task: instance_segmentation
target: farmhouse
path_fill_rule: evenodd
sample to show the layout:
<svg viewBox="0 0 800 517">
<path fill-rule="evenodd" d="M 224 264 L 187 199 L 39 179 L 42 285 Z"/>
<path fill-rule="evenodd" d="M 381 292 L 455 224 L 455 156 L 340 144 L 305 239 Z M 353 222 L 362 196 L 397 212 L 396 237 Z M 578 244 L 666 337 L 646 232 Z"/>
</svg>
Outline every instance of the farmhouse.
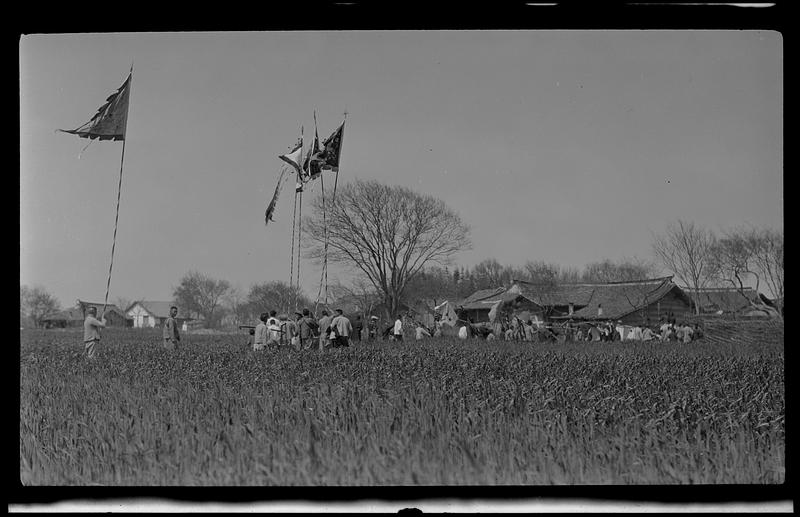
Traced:
<svg viewBox="0 0 800 517">
<path fill-rule="evenodd" d="M 491 321 L 490 312 L 494 307 L 500 315 L 516 315 L 525 320 L 542 321 L 571 319 L 580 320 L 621 320 L 625 323 L 642 323 L 647 320 L 656 321 L 663 316 L 685 314 L 691 310 L 691 301 L 688 295 L 669 277 L 624 282 L 602 283 L 548 284 L 538 284 L 517 280 L 507 289 L 498 288 L 478 291 L 460 303 L 463 313 L 476 323 Z"/>
<path fill-rule="evenodd" d="M 591 298 L 587 305 L 573 313 L 572 318 L 584 320 L 621 320 L 623 324 L 643 324 L 649 321 L 655 323 L 663 317 L 672 316 L 681 317 L 691 311 L 691 300 L 686 292 L 672 281 L 672 276 L 634 281 L 596 284 Z"/>
<path fill-rule="evenodd" d="M 168 301 L 136 301 L 125 311 L 128 317 L 132 319 L 132 326 L 136 328 L 142 328 L 162 326 L 169 316 L 170 308 L 176 303 Z M 179 308 L 177 320 L 183 331 L 187 329 L 196 318 L 188 317 L 188 312 Z"/>
<path fill-rule="evenodd" d="M 474 323 L 487 322 L 490 320 L 489 313 L 492 308 L 501 298 L 506 289 L 502 287 L 498 287 L 493 289 L 485 289 L 477 291 L 471 295 L 459 302 L 454 304 L 460 318 L 464 319 L 468 319 Z"/>
<path fill-rule="evenodd" d="M 103 310 L 104 303 L 89 302 L 78 300 L 75 306 L 46 316 L 42 321 L 45 328 L 68 328 L 81 327 L 86 317 L 88 307 L 93 306 L 97 308 L 97 314 L 99 318 Z M 110 304 L 105 307 L 104 315 L 107 327 L 129 327 L 133 325 L 133 321 L 126 317 L 125 313 L 115 305 Z"/>
</svg>

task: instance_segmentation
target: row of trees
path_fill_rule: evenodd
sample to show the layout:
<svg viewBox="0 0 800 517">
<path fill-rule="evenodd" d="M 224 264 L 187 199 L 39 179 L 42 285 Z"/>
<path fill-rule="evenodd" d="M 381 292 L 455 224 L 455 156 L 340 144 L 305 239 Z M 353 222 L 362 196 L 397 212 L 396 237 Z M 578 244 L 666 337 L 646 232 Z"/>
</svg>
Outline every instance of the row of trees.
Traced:
<svg viewBox="0 0 800 517">
<path fill-rule="evenodd" d="M 42 319 L 47 315 L 60 310 L 60 302 L 44 288 L 40 286 L 29 287 L 21 284 L 20 291 L 20 325 L 25 326 L 28 321 L 32 322 L 36 328 L 42 326 Z"/>
<path fill-rule="evenodd" d="M 183 276 L 173 292 L 173 298 L 176 304 L 193 317 L 202 317 L 207 328 L 216 328 L 226 322 L 232 325 L 251 324 L 265 310 L 274 310 L 282 312 L 289 308 L 294 309 L 295 297 L 299 308 L 310 305 L 311 301 L 295 287 L 290 288 L 288 284 L 278 281 L 273 281 L 251 285 L 247 291 L 231 285 L 227 280 L 215 279 L 197 271 L 191 271 Z"/>
<path fill-rule="evenodd" d="M 470 229 L 455 212 L 438 199 L 398 186 L 389 186 L 373 181 L 356 180 L 340 187 L 335 198 L 313 200 L 311 214 L 302 220 L 308 240 L 303 243 L 306 256 L 321 266 L 326 262 L 342 265 L 354 280 L 349 284 L 334 285 L 333 298 L 350 297 L 366 309 L 381 305 L 387 314 L 396 314 L 400 304 L 423 300 L 461 299 L 479 289 L 508 286 L 514 279 L 553 285 L 571 282 L 608 282 L 650 278 L 669 272 L 693 292 L 696 300 L 698 289 L 711 286 L 731 286 L 743 291 L 749 284 L 758 289 L 764 286 L 783 303 L 783 233 L 767 229 L 732 229 L 717 235 L 712 231 L 681 220 L 668 226 L 665 232 L 653 236 L 652 248 L 654 261 L 637 258 L 591 262 L 581 270 L 539 261 L 530 261 L 521 266 L 502 265 L 497 260 L 488 259 L 471 268 L 450 268 L 458 252 L 471 248 Z M 245 292 L 224 280 L 214 279 L 193 270 L 182 278 L 173 293 L 175 302 L 193 315 L 202 317 L 209 327 L 218 327 L 227 317 L 233 323 L 250 322 L 264 309 L 284 310 L 294 305 L 295 296 L 299 307 L 310 305 L 312 301 L 280 281 L 253 285 Z M 21 295 L 32 315 L 41 315 L 52 309 L 40 291 Z"/>
<path fill-rule="evenodd" d="M 712 231 L 681 220 L 669 225 L 664 233 L 653 236 L 653 260 L 634 258 L 617 262 L 605 260 L 588 264 L 582 271 L 542 262 L 529 262 L 520 267 L 502 265 L 493 259 L 483 261 L 470 270 L 457 268 L 451 273 L 447 268 L 457 253 L 470 248 L 469 228 L 458 215 L 440 200 L 400 187 L 387 186 L 373 181 L 357 180 L 342 187 L 336 199 L 327 199 L 327 206 L 319 196 L 313 203 L 312 214 L 302 222 L 312 238 L 306 245 L 306 256 L 321 262 L 323 258 L 347 267 L 361 279 L 347 289 L 354 295 L 379 297 L 389 314 L 395 313 L 401 302 L 417 299 L 456 299 L 464 297 L 478 289 L 508 285 L 514 279 L 550 284 L 569 282 L 608 282 L 649 278 L 667 272 L 692 290 L 696 301 L 699 289 L 712 286 L 736 287 L 743 295 L 746 287 L 752 285 L 758 291 L 763 285 L 781 304 L 783 299 L 783 233 L 768 229 L 730 229 L 718 236 Z"/>
<path fill-rule="evenodd" d="M 718 235 L 714 231 L 689 222 L 679 220 L 668 226 L 664 233 L 654 236 L 652 249 L 654 254 L 668 270 L 673 272 L 677 278 L 690 288 L 693 297 L 697 302 L 699 289 L 720 286 L 736 288 L 752 305 L 761 305 L 744 296 L 745 287 L 752 286 L 758 293 L 763 287 L 771 294 L 781 312 L 783 308 L 784 288 L 784 233 L 766 228 L 741 227 L 726 230 Z"/>
</svg>

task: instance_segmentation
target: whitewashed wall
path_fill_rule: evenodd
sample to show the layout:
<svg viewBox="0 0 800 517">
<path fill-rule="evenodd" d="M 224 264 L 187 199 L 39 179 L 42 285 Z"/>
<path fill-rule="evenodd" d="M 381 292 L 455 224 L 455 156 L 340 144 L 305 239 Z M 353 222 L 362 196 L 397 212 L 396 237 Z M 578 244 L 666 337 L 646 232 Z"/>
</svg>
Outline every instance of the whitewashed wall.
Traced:
<svg viewBox="0 0 800 517">
<path fill-rule="evenodd" d="M 132 318 L 134 328 L 155 327 L 156 321 L 154 317 L 150 316 L 148 312 L 139 304 L 135 304 L 127 313 L 128 317 Z"/>
</svg>

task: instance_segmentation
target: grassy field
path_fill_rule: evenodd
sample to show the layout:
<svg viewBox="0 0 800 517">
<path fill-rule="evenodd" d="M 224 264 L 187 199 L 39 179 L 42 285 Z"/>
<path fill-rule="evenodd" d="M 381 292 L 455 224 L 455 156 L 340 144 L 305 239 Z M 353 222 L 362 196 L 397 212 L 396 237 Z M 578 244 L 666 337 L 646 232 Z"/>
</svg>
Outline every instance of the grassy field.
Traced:
<svg viewBox="0 0 800 517">
<path fill-rule="evenodd" d="M 20 478 L 25 485 L 394 485 L 782 483 L 785 477 L 785 407 L 783 335 L 752 343 L 649 344 L 593 343 L 542 344 L 444 340 L 372 344 L 322 352 L 285 350 L 256 353 L 244 345 L 245 335 L 187 336 L 179 352 L 159 349 L 160 332 L 106 330 L 96 363 L 84 360 L 79 332 L 21 330 L 20 367 Z"/>
</svg>

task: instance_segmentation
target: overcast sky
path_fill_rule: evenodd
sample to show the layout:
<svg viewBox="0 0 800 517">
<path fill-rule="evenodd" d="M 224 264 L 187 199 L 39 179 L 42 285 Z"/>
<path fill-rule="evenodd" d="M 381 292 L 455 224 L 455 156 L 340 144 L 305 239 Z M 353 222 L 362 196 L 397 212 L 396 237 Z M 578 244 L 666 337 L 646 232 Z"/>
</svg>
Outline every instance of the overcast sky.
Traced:
<svg viewBox="0 0 800 517">
<path fill-rule="evenodd" d="M 651 233 L 660 231 L 679 217 L 716 230 L 742 225 L 783 229 L 783 45 L 780 33 L 763 31 L 463 31 L 76 34 L 23 36 L 20 42 L 21 115 L 20 232 L 21 284 L 44 286 L 66 306 L 79 299 L 103 301 L 111 248 L 122 142 L 95 142 L 78 158 L 88 140 L 54 130 L 79 127 L 122 84 L 134 63 L 118 233 L 110 298 L 169 300 L 182 274 L 194 269 L 246 289 L 255 282 L 288 280 L 294 191 L 288 183 L 279 201 L 274 225 L 264 226 L 264 210 L 272 194 L 282 162 L 277 157 L 296 141 L 301 124 L 310 135 L 316 108 L 321 139 L 331 134 L 348 111 L 339 183 L 359 178 L 406 186 L 441 198 L 472 227 L 473 249 L 458 256 L 457 263 L 469 267 L 489 257 L 514 266 L 536 259 L 576 267 L 605 258 L 650 257 Z M 304 259 L 301 271 L 302 288 L 315 299 L 319 284 L 319 269 Z"/>
</svg>

